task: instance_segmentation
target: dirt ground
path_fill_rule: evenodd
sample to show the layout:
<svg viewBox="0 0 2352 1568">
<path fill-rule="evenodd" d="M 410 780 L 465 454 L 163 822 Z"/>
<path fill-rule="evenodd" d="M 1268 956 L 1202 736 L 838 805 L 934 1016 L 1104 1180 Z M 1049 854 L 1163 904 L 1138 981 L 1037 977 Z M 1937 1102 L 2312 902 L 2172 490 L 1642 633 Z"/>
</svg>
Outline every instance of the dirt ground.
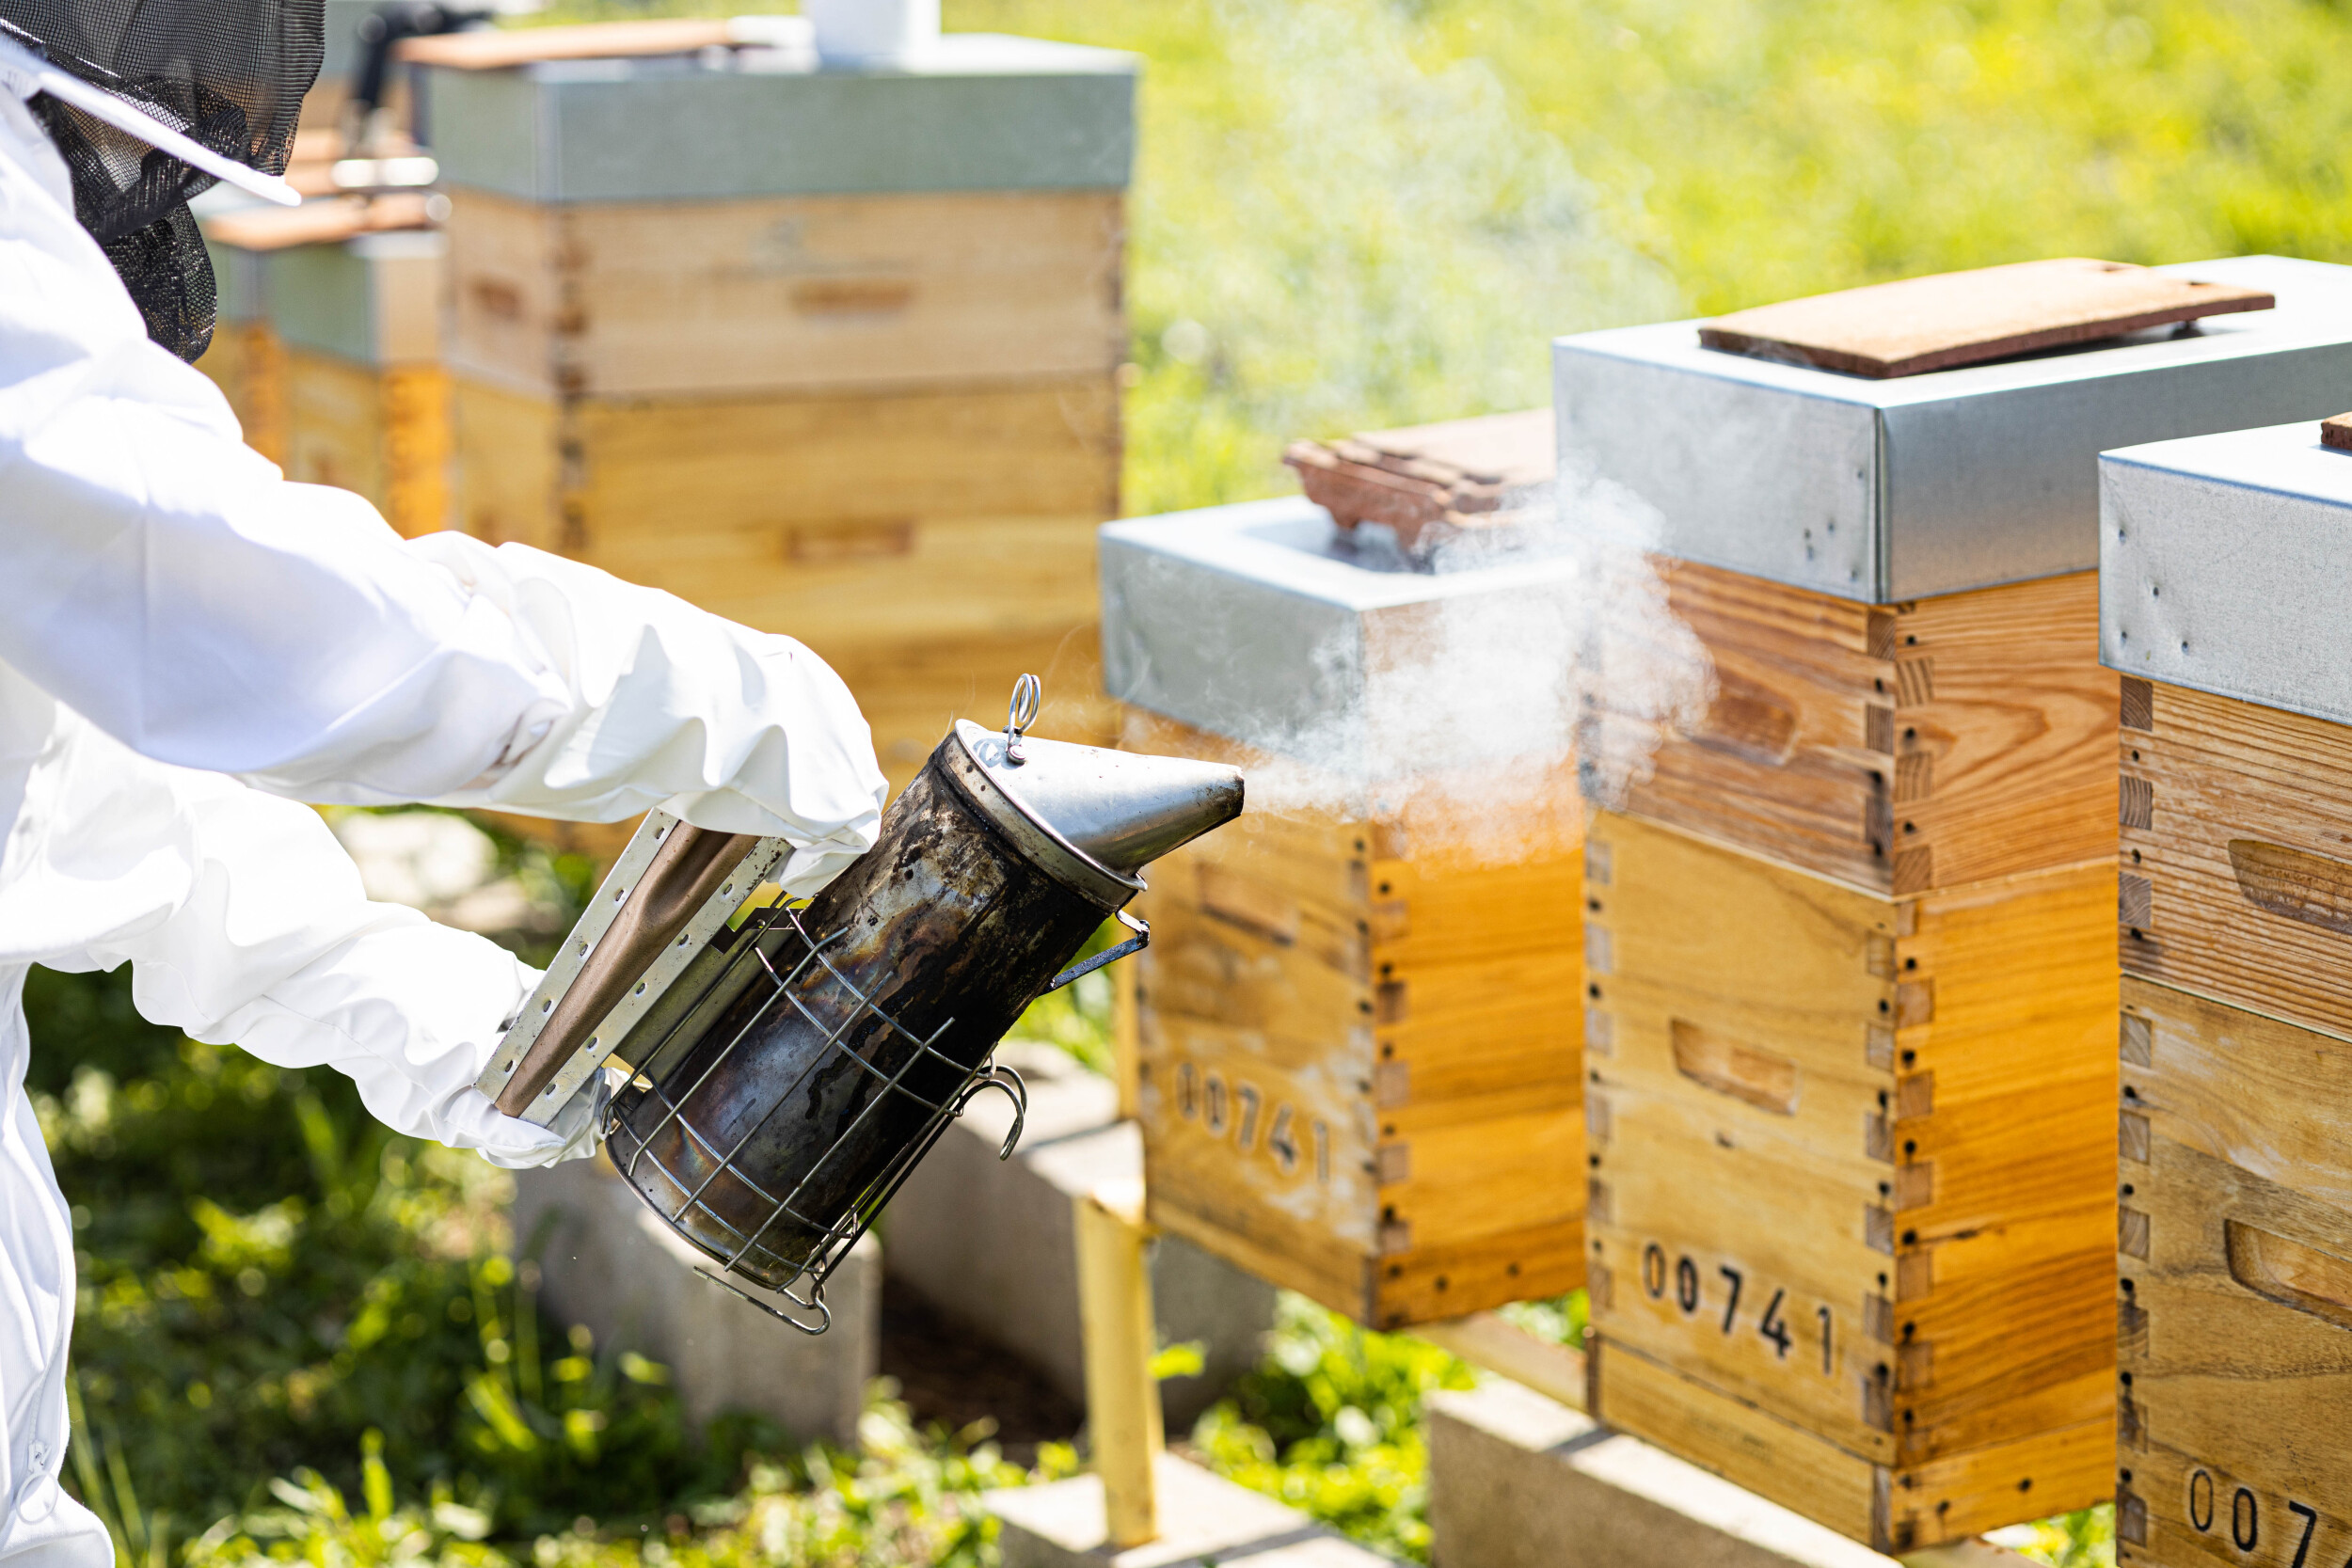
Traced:
<svg viewBox="0 0 2352 1568">
<path fill-rule="evenodd" d="M 955 1327 L 908 1290 L 885 1290 L 881 1311 L 880 1373 L 896 1381 L 916 1418 L 960 1432 L 984 1421 L 993 1421 L 993 1434 L 1011 1463 L 1033 1465 L 1040 1442 L 1073 1440 L 1084 1421 L 1083 1404 L 1065 1396 L 1022 1360 Z"/>
</svg>

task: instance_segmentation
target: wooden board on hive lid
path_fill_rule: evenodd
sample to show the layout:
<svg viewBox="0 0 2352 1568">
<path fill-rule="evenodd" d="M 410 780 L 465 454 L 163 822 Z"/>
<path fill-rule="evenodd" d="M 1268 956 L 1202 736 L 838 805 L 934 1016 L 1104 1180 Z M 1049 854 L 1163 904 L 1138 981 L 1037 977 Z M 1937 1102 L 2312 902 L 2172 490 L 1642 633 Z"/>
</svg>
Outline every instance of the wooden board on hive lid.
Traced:
<svg viewBox="0 0 2352 1568">
<path fill-rule="evenodd" d="M 1518 525 L 1530 509 L 1545 515 L 1550 507 L 1549 483 L 1555 471 L 1553 417 L 1548 408 L 1351 436 L 1331 442 L 1297 441 L 1286 451 L 1282 461 L 1298 474 L 1303 492 L 1345 530 L 1372 521 L 1391 528 L 1400 547 L 1412 553 L 1461 531 L 1506 529 Z"/>
<path fill-rule="evenodd" d="M 2272 309 L 2278 302 L 2270 292 L 2105 261 L 2067 257 L 1911 278 L 1755 308 L 1710 320 L 1700 328 L 1701 342 L 1709 347 L 1879 378 L 1911 375 L 2105 339 L 2207 317 Z"/>
<path fill-rule="evenodd" d="M 1154 926 L 1153 944 L 1129 967 L 1150 1201 L 1153 1222 L 1250 1271 L 1377 1327 L 1393 1328 L 1572 1289 L 1582 1277 L 1583 1158 L 1577 854 L 1581 832 L 1570 749 L 1573 562 L 1545 559 L 1448 575 L 1358 553 L 1318 506 L 1289 499 L 1120 523 L 1104 531 L 1105 661 L 1110 690 L 1128 700 L 1123 745 L 1237 761 L 1250 782 L 1242 820 L 1155 865 L 1140 907 Z"/>
</svg>

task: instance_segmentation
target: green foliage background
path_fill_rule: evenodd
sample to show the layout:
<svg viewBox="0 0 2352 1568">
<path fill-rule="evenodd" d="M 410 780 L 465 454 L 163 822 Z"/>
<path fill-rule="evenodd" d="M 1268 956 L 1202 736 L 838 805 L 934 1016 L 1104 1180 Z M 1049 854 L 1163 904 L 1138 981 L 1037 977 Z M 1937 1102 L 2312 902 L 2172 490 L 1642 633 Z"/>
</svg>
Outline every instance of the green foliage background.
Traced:
<svg viewBox="0 0 2352 1568">
<path fill-rule="evenodd" d="M 1147 56 L 1130 259 L 1137 381 L 1128 399 L 1127 510 L 1141 514 L 1282 490 L 1273 458 L 1285 438 L 1544 404 L 1549 337 L 1593 326 L 1728 309 L 1889 277 L 2056 254 L 2155 263 L 2265 251 L 2339 261 L 2348 254 L 2342 148 L 2352 111 L 2344 12 L 2323 0 L 1984 0 L 1943 5 L 1824 0 L 946 0 L 949 26 L 1023 32 L 1136 50 Z"/>
</svg>

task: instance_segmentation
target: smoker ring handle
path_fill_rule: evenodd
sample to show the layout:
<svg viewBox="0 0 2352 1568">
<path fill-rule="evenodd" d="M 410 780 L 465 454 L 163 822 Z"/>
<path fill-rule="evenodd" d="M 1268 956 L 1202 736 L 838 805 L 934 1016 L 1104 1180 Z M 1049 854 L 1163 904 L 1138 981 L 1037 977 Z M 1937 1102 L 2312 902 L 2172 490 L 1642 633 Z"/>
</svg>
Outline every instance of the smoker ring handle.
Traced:
<svg viewBox="0 0 2352 1568">
<path fill-rule="evenodd" d="M 1054 978 L 1045 990 L 1050 993 L 1121 958 L 1148 947 L 1151 933 L 1149 924 L 1122 910 L 1114 911 L 1114 917 L 1137 934 L 1067 969 Z"/>
<path fill-rule="evenodd" d="M 1026 761 L 1022 743 L 1025 733 L 1038 719 L 1041 704 L 1041 684 L 1036 674 L 1025 673 L 1018 677 L 1009 705 L 1008 725 L 1004 733 L 1007 761 L 1015 768 L 1024 765 Z"/>
</svg>

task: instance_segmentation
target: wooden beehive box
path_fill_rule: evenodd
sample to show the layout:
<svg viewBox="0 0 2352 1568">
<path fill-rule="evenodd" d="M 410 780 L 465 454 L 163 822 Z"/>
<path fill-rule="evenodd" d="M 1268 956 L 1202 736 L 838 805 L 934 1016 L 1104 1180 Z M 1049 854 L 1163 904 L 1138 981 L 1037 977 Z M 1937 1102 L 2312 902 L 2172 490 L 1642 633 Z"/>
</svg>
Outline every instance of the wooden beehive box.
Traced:
<svg viewBox="0 0 2352 1568">
<path fill-rule="evenodd" d="M 1384 732 L 1415 699 L 1384 683 L 1447 670 L 1446 616 L 1510 616 L 1513 604 L 1575 591 L 1556 563 L 1435 575 L 1371 568 L 1342 544 L 1321 508 L 1288 499 L 1120 524 L 1104 531 L 1105 654 L 1111 690 L 1128 700 L 1124 745 L 1240 762 L 1252 782 L 1243 820 L 1154 864 L 1140 908 L 1154 927 L 1152 946 L 1130 964 L 1150 1212 L 1156 1223 L 1248 1270 L 1377 1327 L 1393 1328 L 1572 1289 L 1582 1277 L 1583 1158 L 1576 800 L 1566 756 L 1532 757 L 1445 780 L 1449 742 L 1413 724 L 1420 775 L 1387 773 Z M 1459 677 L 1474 687 L 1496 673 L 1470 667 Z"/>
<path fill-rule="evenodd" d="M 2352 1390 L 2352 1174 L 2345 1085 L 2352 1080 L 2352 1042 L 2127 975 L 2119 1037 L 2123 1066 L 2117 1293 L 2121 1378 L 2116 1464 L 2118 1563 L 2337 1562 L 2352 1552 L 2352 1430 L 2342 1414 Z"/>
<path fill-rule="evenodd" d="M 2106 1495 L 2111 1398 L 2109 1323 L 2114 983 L 2106 917 L 2115 879 L 2106 861 L 1899 897 L 1867 893 L 1628 816 L 1600 813 L 1586 842 L 1586 927 L 1595 1408 L 1602 1417 L 1882 1550 L 1906 1548 L 2085 1504 Z"/>
<path fill-rule="evenodd" d="M 2333 1561 L 2352 1550 L 2344 1400 L 2352 1390 L 2352 683 L 2333 651 L 2341 564 L 2352 534 L 2352 457 L 2325 448 L 2317 420 L 2117 451 L 2103 458 L 2102 650 L 2125 674 L 2120 747 L 2122 849 L 2118 937 L 2124 977 L 2120 1110 L 2118 1553 L 2121 1562 Z"/>
<path fill-rule="evenodd" d="M 1131 160 L 1134 63 L 1127 55 L 1015 39 L 950 35 L 919 68 L 878 73 L 817 68 L 804 47 L 708 48 L 624 58 L 530 58 L 531 32 L 415 40 L 403 52 L 428 71 L 434 149 L 450 189 L 452 345 L 460 518 L 469 532 L 556 549 L 808 644 L 844 674 L 873 725 L 886 771 L 903 784 L 955 717 L 996 721 L 1014 677 L 1027 670 L 1046 680 L 1042 734 L 1108 743 L 1116 718 L 1099 696 L 1092 531 L 1117 511 L 1124 188 Z M 589 28 L 548 30 L 574 55 L 599 35 Z"/>
<path fill-rule="evenodd" d="M 2110 926 L 2117 791 L 2106 769 L 2120 689 L 2097 657 L 2096 453 L 2121 432 L 2193 429 L 2201 388 L 2287 405 L 2329 400 L 2320 365 L 2349 367 L 2341 270 L 2259 260 L 2200 266 L 2234 298 L 2275 290 L 2278 309 L 2227 317 L 2196 338 L 2128 338 L 2090 350 L 1877 381 L 1702 348 L 1690 323 L 1563 341 L 1557 366 L 1562 431 L 1597 474 L 1646 503 L 1665 606 L 1712 662 L 1710 699 L 1663 721 L 1623 710 L 1666 640 L 1656 626 L 1604 624 L 1587 756 L 1644 756 L 1592 825 L 1586 880 L 1595 1413 L 1883 1550 L 1903 1550 L 2087 1504 L 2107 1495 L 2113 1391 L 2105 1227 L 2113 1196 Z"/>
<path fill-rule="evenodd" d="M 431 219 L 432 198 L 414 195 L 316 200 L 293 209 L 249 207 L 210 216 L 203 222 L 224 303 L 214 346 L 198 363 L 222 386 L 251 446 L 281 466 L 291 479 L 350 489 L 368 498 L 404 536 L 450 527 L 451 389 L 440 354 L 443 243 Z"/>
</svg>

